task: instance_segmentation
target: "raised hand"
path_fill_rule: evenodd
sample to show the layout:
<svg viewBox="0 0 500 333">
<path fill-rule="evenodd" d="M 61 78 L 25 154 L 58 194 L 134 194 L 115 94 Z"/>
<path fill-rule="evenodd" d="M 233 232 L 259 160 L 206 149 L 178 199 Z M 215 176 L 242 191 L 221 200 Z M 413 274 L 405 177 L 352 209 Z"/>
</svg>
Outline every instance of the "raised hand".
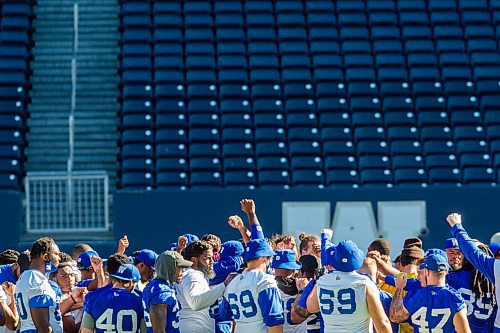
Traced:
<svg viewBox="0 0 500 333">
<path fill-rule="evenodd" d="M 243 228 L 244 226 L 242 219 L 237 215 L 233 215 L 228 218 L 228 224 L 233 228 L 238 229 L 238 230 Z"/>
<path fill-rule="evenodd" d="M 178 244 L 177 248 L 180 250 L 179 252 L 186 248 L 188 240 L 187 237 L 183 236 L 179 236 L 178 239 Z"/>
<path fill-rule="evenodd" d="M 118 242 L 118 246 L 117 253 L 125 253 L 126 249 L 128 248 L 130 244 L 127 236 L 125 234 Z"/>
<path fill-rule="evenodd" d="M 396 277 L 395 284 L 397 289 L 403 290 L 407 283 L 407 278 L 406 274 L 403 273 Z"/>
<path fill-rule="evenodd" d="M 103 262 L 101 258 L 96 256 L 92 256 L 91 259 L 91 266 L 96 273 L 101 272 L 103 269 Z"/>
<path fill-rule="evenodd" d="M 82 288 L 76 287 L 78 288 L 74 288 L 71 294 L 73 296 L 73 300 L 77 303 L 80 303 L 84 301 L 85 295 L 85 289 L 87 288 Z"/>
<path fill-rule="evenodd" d="M 323 229 L 322 228 L 321 233 L 324 233 L 328 235 L 329 237 L 329 239 L 330 241 L 333 236 L 333 230 L 331 229 Z"/>
<path fill-rule="evenodd" d="M 451 213 L 453 214 L 448 215 L 447 219 L 446 219 L 450 226 L 452 227 L 459 223 L 462 223 L 462 218 L 460 214 L 456 213 Z"/>
<path fill-rule="evenodd" d="M 2 286 L 6 294 L 7 295 L 11 297 L 13 296 L 15 288 L 15 285 L 12 283 L 8 281 L 4 281 L 6 282 L 2 283 Z"/>
<path fill-rule="evenodd" d="M 255 214 L 255 204 L 253 200 L 251 199 L 242 199 L 240 202 L 242 211 L 246 213 L 247 214 Z"/>
</svg>

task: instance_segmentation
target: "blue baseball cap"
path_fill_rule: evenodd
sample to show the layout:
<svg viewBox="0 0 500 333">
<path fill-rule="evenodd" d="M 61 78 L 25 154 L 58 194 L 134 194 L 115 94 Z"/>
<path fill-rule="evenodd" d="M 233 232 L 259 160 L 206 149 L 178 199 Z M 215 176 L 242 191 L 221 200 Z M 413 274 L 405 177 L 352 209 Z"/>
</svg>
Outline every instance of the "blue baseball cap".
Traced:
<svg viewBox="0 0 500 333">
<path fill-rule="evenodd" d="M 158 255 L 158 254 L 153 251 L 148 249 L 144 249 L 139 252 L 135 258 L 137 260 L 145 264 L 154 270 L 156 259 L 157 261 Z"/>
<path fill-rule="evenodd" d="M 457 239 L 453 238 L 447 238 L 444 244 L 444 250 L 453 249 L 459 249 L 459 247 Z"/>
<path fill-rule="evenodd" d="M 447 258 L 439 254 L 432 254 L 427 257 L 422 265 L 420 265 L 420 269 L 427 269 L 432 271 L 439 272 L 451 270 L 451 268 L 448 263 Z"/>
<path fill-rule="evenodd" d="M 96 256 L 94 257 L 99 257 L 98 253 L 92 250 L 90 250 L 84 252 L 80 254 L 77 260 L 77 268 L 80 270 L 87 269 L 91 268 L 91 257 Z"/>
<path fill-rule="evenodd" d="M 494 256 L 497 255 L 500 250 L 500 243 L 492 243 L 488 245 L 488 246 L 492 252 Z"/>
<path fill-rule="evenodd" d="M 183 236 L 187 238 L 187 244 L 185 245 L 188 245 L 195 241 L 198 241 L 199 239 L 199 237 L 193 234 L 184 234 Z"/>
<path fill-rule="evenodd" d="M 275 251 L 275 254 L 272 261 L 271 268 L 279 269 L 283 269 L 298 270 L 302 268 L 302 263 L 296 260 L 296 255 L 294 251 L 289 249 L 285 249 L 283 250 L 279 250 Z"/>
<path fill-rule="evenodd" d="M 332 264 L 336 270 L 346 272 L 350 272 L 354 271 L 358 269 L 363 265 L 364 259 L 364 252 L 358 248 L 357 244 L 350 240 L 343 240 L 336 245 L 334 251 L 332 260 L 333 260 Z"/>
<path fill-rule="evenodd" d="M 220 259 L 225 259 L 231 257 L 237 256 L 241 256 L 243 254 L 244 250 L 243 245 L 238 241 L 227 241 L 222 244 L 222 248 L 220 254 Z"/>
<path fill-rule="evenodd" d="M 121 280 L 137 282 L 140 280 L 140 274 L 138 268 L 131 264 L 122 264 L 117 270 L 115 274 L 111 274 L 109 275 L 113 277 Z"/>
<path fill-rule="evenodd" d="M 275 252 L 272 249 L 268 243 L 266 239 L 255 239 L 248 242 L 247 241 L 246 247 L 247 245 L 245 252 L 245 261 L 246 261 L 259 257 L 270 257 L 274 256 Z"/>
<path fill-rule="evenodd" d="M 447 260 L 448 257 L 445 251 L 441 249 L 435 248 L 430 248 L 432 249 L 428 249 L 425 253 L 425 257 L 427 257 L 431 255 L 440 255 Z"/>
</svg>

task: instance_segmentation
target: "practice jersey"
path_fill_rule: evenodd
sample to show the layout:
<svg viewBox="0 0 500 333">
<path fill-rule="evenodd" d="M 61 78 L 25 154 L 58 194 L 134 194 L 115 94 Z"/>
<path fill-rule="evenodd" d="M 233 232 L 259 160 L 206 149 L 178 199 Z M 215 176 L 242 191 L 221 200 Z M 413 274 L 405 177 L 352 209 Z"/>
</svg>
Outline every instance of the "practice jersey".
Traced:
<svg viewBox="0 0 500 333">
<path fill-rule="evenodd" d="M 255 270 L 251 270 L 243 272 L 232 280 L 224 292 L 224 299 L 220 305 L 220 315 L 222 320 L 231 319 L 235 320 L 235 333 L 268 333 L 267 328 L 284 324 L 283 307 L 276 281 L 274 277 L 261 271 Z"/>
<path fill-rule="evenodd" d="M 125 289 L 111 288 L 106 288 L 100 292 L 98 299 L 94 301 L 90 312 L 84 311 L 92 316 L 95 322 L 95 333 L 114 332 L 139 332 L 144 315 L 141 298 L 136 294 Z"/>
<path fill-rule="evenodd" d="M 472 333 L 488 333 L 492 331 L 494 320 L 495 297 L 490 293 L 486 293 L 480 298 L 471 288 L 474 272 L 473 270 L 459 270 L 457 271 L 450 271 L 446 277 L 446 281 L 448 285 L 459 292 L 467 305 L 467 316 Z"/>
<path fill-rule="evenodd" d="M 368 310 L 366 292 L 366 288 L 373 288 L 376 293 L 378 293 L 376 286 L 367 276 L 354 272 L 350 272 L 333 271 L 317 279 L 316 283 L 319 306 L 323 319 L 325 333 L 341 333 L 345 332 L 353 333 L 372 332 L 372 322 Z"/>
<path fill-rule="evenodd" d="M 171 285 L 164 281 L 156 279 L 152 279 L 144 288 L 142 297 L 144 310 L 144 317 L 148 332 L 148 333 L 152 333 L 153 330 L 149 314 L 151 305 L 163 304 L 167 305 L 167 312 L 166 333 L 179 333 L 179 316 L 178 318 L 179 305 L 176 296 L 175 290 Z"/>
<path fill-rule="evenodd" d="M 301 322 L 303 323 L 297 324 L 293 323 L 291 317 L 291 312 L 293 304 L 298 295 L 291 295 L 287 294 L 280 290 L 280 295 L 282 299 L 283 303 L 284 315 L 285 321 L 283 327 L 283 333 L 307 333 L 307 321 Z"/>
<path fill-rule="evenodd" d="M 59 307 L 60 298 L 45 276 L 38 270 L 32 269 L 23 272 L 18 281 L 15 288 L 14 296 L 18 313 L 20 318 L 20 323 L 18 331 L 21 333 L 26 332 L 35 333 L 37 330 L 32 318 L 30 308 L 36 308 L 49 307 L 49 314 L 50 324 L 54 333 L 63 333 L 61 313 Z"/>
<path fill-rule="evenodd" d="M 435 332 L 451 333 L 456 332 L 453 323 L 453 318 L 456 313 L 466 307 L 465 301 L 457 291 L 448 286 L 428 286 L 408 294 L 403 300 L 403 304 L 410 314 L 409 321 L 413 328 L 415 333 L 420 333 Z"/>
</svg>

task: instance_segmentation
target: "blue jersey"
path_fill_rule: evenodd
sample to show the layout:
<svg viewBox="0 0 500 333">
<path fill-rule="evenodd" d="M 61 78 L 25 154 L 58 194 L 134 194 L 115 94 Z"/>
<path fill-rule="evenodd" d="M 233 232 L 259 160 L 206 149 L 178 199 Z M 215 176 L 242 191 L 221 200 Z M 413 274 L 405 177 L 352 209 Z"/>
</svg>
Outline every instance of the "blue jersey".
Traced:
<svg viewBox="0 0 500 333">
<path fill-rule="evenodd" d="M 223 298 L 218 299 L 213 305 L 210 306 L 209 311 L 210 317 L 214 319 L 215 321 L 215 333 L 231 333 L 232 331 L 232 321 L 228 320 L 224 321 L 221 320 L 219 313 L 219 305 L 223 300 Z"/>
<path fill-rule="evenodd" d="M 139 332 L 144 315 L 141 298 L 136 294 L 130 292 L 124 289 L 112 288 L 101 290 L 97 298 L 93 303 L 89 313 L 95 320 L 95 333 L 114 332 Z"/>
<path fill-rule="evenodd" d="M 0 284 L 7 281 L 12 283 L 15 284 L 16 284 L 17 280 L 12 270 L 12 268 L 11 264 L 6 264 L 8 265 L 0 265 Z"/>
<path fill-rule="evenodd" d="M 323 332 L 323 319 L 320 312 L 311 314 L 307 319 L 307 333 L 318 333 Z M 297 305 L 303 308 L 307 309 L 307 299 L 313 289 L 315 284 L 315 280 L 311 280 L 308 284 L 304 289 L 302 294 L 301 294 Z"/>
<path fill-rule="evenodd" d="M 430 331 L 448 333 L 452 333 L 456 332 L 453 323 L 453 318 L 456 313 L 466 307 L 465 301 L 457 291 L 448 286 L 428 286 L 409 293 L 403 300 L 403 304 L 410 314 L 409 322 L 414 329 L 414 333 L 426 333 Z"/>
<path fill-rule="evenodd" d="M 93 291 L 88 293 L 85 297 L 84 303 L 83 306 L 83 310 L 88 313 L 91 314 L 92 310 L 92 308 L 96 300 L 101 293 L 107 290 L 112 288 L 112 284 L 107 284 L 109 285 L 104 286 Z"/>
<path fill-rule="evenodd" d="M 465 231 L 460 223 L 457 223 L 451 230 L 452 235 L 457 239 L 460 249 L 469 262 L 471 263 L 496 286 L 495 291 L 495 296 L 497 300 L 500 299 L 500 276 L 500 261 L 487 255 L 475 245 L 473 241 Z M 500 311 L 497 312 L 494 324 L 494 333 L 500 333 Z"/>
<path fill-rule="evenodd" d="M 393 297 L 393 295 L 388 292 L 383 290 L 379 290 L 380 298 L 385 313 L 389 318 L 390 307 Z M 393 323 L 391 321 L 392 332 L 395 333 L 399 333 L 400 328 L 399 324 Z"/>
<path fill-rule="evenodd" d="M 492 331 L 494 322 L 494 307 L 495 307 L 493 294 L 488 293 L 479 298 L 471 288 L 474 272 L 470 270 L 461 270 L 457 271 L 450 271 L 446 278 L 447 284 L 459 292 L 466 302 L 467 308 L 467 316 L 472 333 L 488 333 Z"/>
<path fill-rule="evenodd" d="M 179 305 L 176 296 L 175 290 L 171 285 L 164 281 L 157 279 L 153 279 L 148 283 L 143 291 L 142 298 L 144 309 L 144 316 L 148 332 L 148 333 L 152 333 L 153 330 L 149 315 L 151 305 L 163 304 L 167 304 L 167 314 L 166 333 L 179 333 L 179 319 L 178 315 Z"/>
</svg>

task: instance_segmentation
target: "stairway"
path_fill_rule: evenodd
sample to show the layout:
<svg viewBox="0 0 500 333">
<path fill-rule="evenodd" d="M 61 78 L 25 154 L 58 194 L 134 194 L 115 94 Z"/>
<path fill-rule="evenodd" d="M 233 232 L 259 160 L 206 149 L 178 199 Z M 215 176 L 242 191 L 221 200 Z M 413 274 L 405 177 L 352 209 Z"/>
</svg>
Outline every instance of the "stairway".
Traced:
<svg viewBox="0 0 500 333">
<path fill-rule="evenodd" d="M 119 72 L 119 5 L 118 0 L 78 0 L 79 10 L 78 30 L 77 73 L 74 148 L 74 171 L 90 171 L 105 170 L 109 177 L 110 192 L 116 188 L 118 122 Z M 29 107 L 30 117 L 27 122 L 29 130 L 27 137 L 28 146 L 26 150 L 27 162 L 26 168 L 28 172 L 39 171 L 66 171 L 69 151 L 69 139 L 68 120 L 71 104 L 71 62 L 74 44 L 74 0 L 39 0 L 35 8 L 33 59 L 31 63 L 32 75 L 31 103 Z"/>
</svg>

